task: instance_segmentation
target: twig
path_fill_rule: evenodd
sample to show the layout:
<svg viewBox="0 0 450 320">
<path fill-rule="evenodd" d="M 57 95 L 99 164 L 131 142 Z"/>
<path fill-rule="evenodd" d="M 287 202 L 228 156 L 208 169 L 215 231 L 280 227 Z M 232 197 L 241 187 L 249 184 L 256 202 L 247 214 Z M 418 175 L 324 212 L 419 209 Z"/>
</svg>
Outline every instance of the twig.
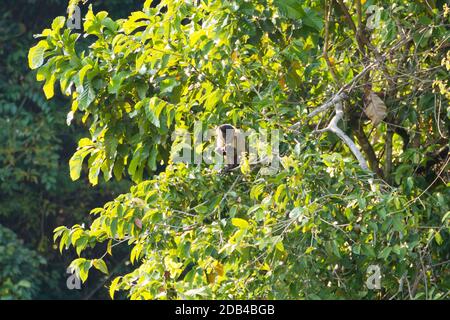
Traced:
<svg viewBox="0 0 450 320">
<path fill-rule="evenodd" d="M 113 271 L 109 273 L 105 279 L 96 287 L 83 298 L 83 300 L 90 300 L 95 293 L 102 288 L 111 277 L 118 271 L 120 267 L 122 267 L 125 262 L 126 262 L 128 258 L 126 255 L 115 267 Z"/>
</svg>

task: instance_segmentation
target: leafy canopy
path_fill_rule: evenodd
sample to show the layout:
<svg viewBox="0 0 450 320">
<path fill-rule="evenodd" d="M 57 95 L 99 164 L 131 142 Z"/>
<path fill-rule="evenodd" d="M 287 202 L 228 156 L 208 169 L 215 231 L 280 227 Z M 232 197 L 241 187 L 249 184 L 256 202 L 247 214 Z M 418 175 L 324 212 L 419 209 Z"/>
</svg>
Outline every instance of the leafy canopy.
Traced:
<svg viewBox="0 0 450 320">
<path fill-rule="evenodd" d="M 129 192 L 90 212 L 96 218 L 90 226 L 59 227 L 54 231 L 61 251 L 73 246 L 79 256 L 71 266 L 85 282 L 92 267 L 108 274 L 107 259 L 116 245 L 127 242 L 134 271 L 115 277 L 109 288 L 112 298 L 117 290 L 125 290 L 131 299 L 216 298 L 443 298 L 449 291 L 449 223 L 448 140 L 450 119 L 448 77 L 450 58 L 445 48 L 448 37 L 449 10 L 438 1 L 300 1 L 296 0 L 250 1 L 187 1 L 165 0 L 160 2 L 145 1 L 142 11 L 132 12 L 127 19 L 112 20 L 106 12 L 87 11 L 82 31 L 66 29 L 64 17 L 57 17 L 29 53 L 29 66 L 37 71 L 37 80 L 43 81 L 46 98 L 54 97 L 56 83 L 72 102 L 67 122 L 78 116 L 89 128 L 90 136 L 81 139 L 70 163 L 70 176 L 78 180 L 86 161 L 89 181 L 96 186 L 101 175 L 106 181 L 129 176 L 136 183 Z M 185 143 L 182 139 L 171 139 L 173 133 L 182 129 L 192 132 L 195 121 L 203 122 L 203 130 L 228 122 L 244 129 L 277 129 L 282 131 L 280 149 L 281 169 L 273 175 L 260 175 L 260 165 L 245 165 L 229 175 L 220 175 L 211 167 L 172 162 L 173 152 Z M 333 116 L 332 108 L 315 108 L 343 92 L 343 120 L 336 123 L 343 129 L 341 135 L 323 131 Z M 376 265 L 382 272 L 381 290 L 370 290 L 366 285 L 368 267 Z M 342 137 L 352 138 L 372 171 L 363 170 L 354 158 L 355 152 Z M 104 256 L 92 257 L 88 249 L 106 243 Z"/>
</svg>

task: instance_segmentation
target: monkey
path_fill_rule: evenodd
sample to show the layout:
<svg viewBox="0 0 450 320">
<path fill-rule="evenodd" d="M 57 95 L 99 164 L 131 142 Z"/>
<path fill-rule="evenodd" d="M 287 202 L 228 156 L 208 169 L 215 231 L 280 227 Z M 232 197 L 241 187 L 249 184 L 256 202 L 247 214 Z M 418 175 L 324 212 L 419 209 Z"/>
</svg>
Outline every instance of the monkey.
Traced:
<svg viewBox="0 0 450 320">
<path fill-rule="evenodd" d="M 240 130 L 229 124 L 222 124 L 216 128 L 216 146 L 215 151 L 220 155 L 225 157 L 225 163 L 224 172 L 228 172 L 239 166 L 242 153 L 245 151 L 245 142 L 243 133 Z"/>
</svg>

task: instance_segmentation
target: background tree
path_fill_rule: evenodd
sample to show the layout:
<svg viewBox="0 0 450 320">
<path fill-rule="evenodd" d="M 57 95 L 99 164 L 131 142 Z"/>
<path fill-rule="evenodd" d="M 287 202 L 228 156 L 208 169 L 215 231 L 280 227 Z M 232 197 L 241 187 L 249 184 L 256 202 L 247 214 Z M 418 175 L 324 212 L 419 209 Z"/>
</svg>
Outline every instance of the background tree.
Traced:
<svg viewBox="0 0 450 320">
<path fill-rule="evenodd" d="M 67 99 L 58 94 L 52 101 L 47 101 L 41 92 L 41 85 L 35 82 L 35 72 L 31 72 L 26 64 L 28 48 L 35 42 L 33 35 L 37 33 L 57 15 L 66 14 L 66 3 L 54 0 L 48 1 L 22 0 L 15 1 L 2 1 L 3 7 L 0 22 L 0 57 L 3 62 L 0 66 L 0 227 L 0 246 L 3 250 L 0 256 L 1 273 L 0 278 L 0 299 L 23 298 L 83 298 L 89 296 L 93 298 L 107 297 L 104 292 L 97 290 L 93 295 L 98 283 L 84 284 L 82 290 L 69 291 L 66 286 L 67 266 L 76 255 L 61 256 L 52 242 L 53 229 L 58 225 L 79 222 L 89 223 L 90 219 L 84 213 L 91 208 L 102 204 L 128 188 L 128 182 L 110 184 L 95 188 L 90 188 L 87 179 L 74 183 L 70 180 L 68 161 L 76 148 L 79 137 L 85 134 L 85 129 L 75 122 L 70 128 L 66 125 L 67 111 Z M 133 6 L 137 9 L 142 6 L 140 1 L 108 1 L 108 4 L 94 3 L 95 8 L 106 8 L 117 17 L 127 13 Z M 123 262 L 120 254 L 113 264 Z"/>
</svg>

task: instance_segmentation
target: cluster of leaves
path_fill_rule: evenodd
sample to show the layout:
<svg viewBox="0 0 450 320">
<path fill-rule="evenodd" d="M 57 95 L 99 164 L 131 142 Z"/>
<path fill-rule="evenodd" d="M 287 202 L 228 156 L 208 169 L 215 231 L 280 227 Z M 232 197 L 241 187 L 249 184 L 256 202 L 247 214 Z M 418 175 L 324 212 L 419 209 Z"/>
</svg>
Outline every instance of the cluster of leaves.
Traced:
<svg viewBox="0 0 450 320">
<path fill-rule="evenodd" d="M 111 296 L 119 289 L 127 290 L 133 299 L 176 298 L 265 298 L 290 299 L 295 298 L 378 297 L 363 286 L 368 265 L 383 265 L 383 286 L 391 291 L 398 287 L 398 279 L 414 276 L 414 268 L 408 268 L 419 260 L 421 245 L 434 246 L 433 240 L 442 245 L 443 237 L 439 232 L 448 228 L 448 216 L 437 215 L 431 220 L 440 230 L 423 233 L 416 227 L 424 217 L 414 213 L 421 208 L 408 202 L 408 198 L 395 193 L 385 194 L 367 189 L 355 173 L 359 168 L 350 170 L 339 153 L 323 157 L 301 156 L 283 162 L 287 170 L 268 179 L 252 176 L 232 176 L 220 180 L 217 175 L 198 170 L 193 172 L 184 165 L 170 166 L 154 180 L 142 182 L 104 207 L 92 210 L 92 214 L 98 217 L 87 230 L 78 225 L 71 228 L 61 227 L 55 230 L 55 237 L 60 238 L 60 249 L 74 245 L 78 253 L 98 243 L 108 242 L 101 260 L 110 255 L 115 244 L 126 241 L 132 248 L 129 261 L 138 266 L 133 272 L 115 279 L 109 288 Z M 84 281 L 91 266 L 106 272 L 105 264 L 97 259 L 78 258 L 70 265 L 78 271 Z M 440 269 L 433 275 L 436 287 L 447 286 L 448 269 Z M 429 214 L 441 211 L 442 206 L 449 208 L 442 195 L 437 195 L 431 202 Z M 438 299 L 442 293 L 433 289 L 429 294 Z M 445 255 L 448 245 L 439 250 Z M 311 165 L 318 170 L 310 171 Z"/>
<path fill-rule="evenodd" d="M 90 212 L 96 217 L 90 226 L 59 227 L 54 231 L 61 250 L 73 246 L 80 257 L 70 265 L 85 282 L 92 267 L 108 273 L 106 257 L 113 255 L 113 247 L 127 241 L 135 271 L 115 278 L 110 285 L 110 295 L 124 289 L 132 299 L 211 298 L 445 298 L 449 291 L 449 221 L 448 146 L 449 126 L 445 45 L 448 35 L 448 11 L 439 3 L 382 1 L 373 16 L 367 13 L 374 1 L 332 1 L 167 1 L 145 1 L 142 11 L 132 12 L 127 19 L 112 20 L 106 12 L 87 11 L 82 34 L 64 28 L 65 18 L 57 17 L 29 53 L 29 64 L 43 83 L 46 97 L 53 97 L 55 83 L 73 100 L 68 120 L 80 118 L 90 129 L 90 137 L 81 139 L 70 162 L 72 179 L 79 179 L 83 162 L 88 157 L 89 181 L 95 186 L 101 173 L 106 181 L 128 174 L 136 184 L 126 193 Z M 193 130 L 195 121 L 204 122 L 204 130 L 227 121 L 244 128 L 281 130 L 280 172 L 269 176 L 261 175 L 260 166 L 241 165 L 241 171 L 219 176 L 212 167 L 172 163 L 171 153 L 185 142 L 170 137 L 179 129 Z M 357 166 L 346 146 L 331 134 L 318 135 L 309 122 L 323 120 L 328 112 L 309 117 L 313 105 L 317 105 L 345 89 L 345 131 L 356 139 L 377 179 Z M 364 116 L 363 108 L 366 98 L 375 95 L 384 102 L 383 115 L 375 121 Z M 374 292 L 366 286 L 366 272 L 371 264 L 381 267 L 382 289 Z M 105 254 L 90 259 L 88 250 L 101 243 L 106 243 Z M 366 21 L 373 19 L 378 23 L 366 28 Z"/>
</svg>

